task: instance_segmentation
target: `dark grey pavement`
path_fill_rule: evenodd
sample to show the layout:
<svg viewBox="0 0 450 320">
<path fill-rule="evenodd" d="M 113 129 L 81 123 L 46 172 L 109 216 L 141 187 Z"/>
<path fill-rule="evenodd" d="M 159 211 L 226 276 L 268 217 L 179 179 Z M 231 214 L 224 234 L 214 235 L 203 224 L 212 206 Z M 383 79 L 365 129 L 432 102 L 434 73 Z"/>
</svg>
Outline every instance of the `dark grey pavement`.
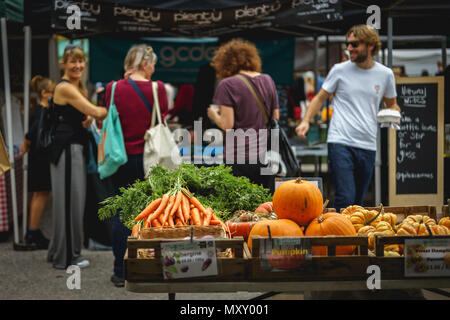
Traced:
<svg viewBox="0 0 450 320">
<path fill-rule="evenodd" d="M 70 290 L 67 286 L 67 280 L 72 275 L 63 270 L 54 269 L 51 264 L 46 261 L 47 250 L 25 251 L 15 251 L 13 247 L 14 237 L 12 231 L 8 241 L 0 243 L 0 300 L 42 299 L 49 300 L 59 299 L 64 300 L 168 300 L 168 293 L 145 294 L 129 292 L 124 288 L 116 288 L 110 280 L 113 266 L 113 256 L 112 251 L 92 251 L 84 249 L 81 254 L 90 261 L 90 266 L 81 270 L 81 288 Z M 237 292 L 239 293 L 214 293 L 194 294 L 182 293 L 176 294 L 176 299 L 185 300 L 228 300 L 232 299 L 245 300 L 261 295 L 260 293 Z M 41 222 L 41 229 L 48 238 L 51 234 L 51 211 L 48 204 Z"/>
</svg>

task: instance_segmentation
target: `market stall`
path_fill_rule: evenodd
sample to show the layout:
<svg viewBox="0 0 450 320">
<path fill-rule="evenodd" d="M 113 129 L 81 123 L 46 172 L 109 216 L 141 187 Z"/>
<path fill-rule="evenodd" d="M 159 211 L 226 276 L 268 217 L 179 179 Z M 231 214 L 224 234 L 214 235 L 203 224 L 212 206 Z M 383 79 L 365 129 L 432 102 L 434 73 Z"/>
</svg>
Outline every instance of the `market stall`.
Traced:
<svg viewBox="0 0 450 320">
<path fill-rule="evenodd" d="M 436 215 L 436 206 L 369 208 L 353 208 L 355 212 L 342 212 L 338 221 L 331 222 L 335 215 L 326 216 L 323 198 L 314 190 L 315 197 L 307 199 L 295 189 L 272 195 L 262 188 L 257 188 L 246 180 L 233 177 L 221 167 L 205 168 L 182 166 L 180 170 L 172 172 L 158 167 L 148 180 L 138 182 L 117 196 L 107 199 L 99 213 L 101 217 L 108 218 L 120 208 L 124 214 L 120 218 L 133 232 L 133 237 L 128 239 L 128 251 L 125 258 L 127 290 L 138 292 L 196 292 L 251 291 L 352 290 L 367 290 L 368 268 L 374 264 L 381 269 L 380 289 L 428 288 L 450 287 L 449 261 L 445 254 L 449 247 L 449 228 Z M 95 16 L 95 12 L 102 12 L 103 4 L 90 3 L 87 9 L 99 21 L 102 28 L 96 27 L 95 23 L 81 24 L 86 27 L 75 31 L 66 29 L 67 14 L 59 7 L 52 16 L 54 30 L 72 38 L 90 35 L 112 35 L 116 30 L 121 37 L 139 31 L 138 35 L 167 36 L 218 36 L 224 34 L 237 34 L 255 38 L 286 34 L 293 36 L 345 33 L 349 25 L 366 22 L 366 3 L 360 3 L 358 11 L 351 7 L 353 1 L 344 1 L 344 10 L 333 8 L 336 14 L 329 24 L 314 23 L 295 11 L 294 16 L 303 21 L 286 19 L 293 11 L 278 12 L 273 4 L 269 7 L 280 15 L 269 14 L 234 25 L 227 20 L 206 27 L 202 8 L 185 7 L 192 10 L 185 18 L 184 29 L 165 19 L 152 21 L 151 13 L 144 22 L 137 19 L 141 9 L 145 11 L 144 2 L 127 9 L 131 17 L 136 13 L 135 18 L 117 19 L 111 27 L 101 15 Z M 170 11 L 170 2 L 164 7 L 159 1 L 153 14 L 168 18 L 180 13 Z M 429 245 L 440 253 L 436 262 L 424 263 L 430 257 L 426 251 Z M 270 256 L 274 243 L 278 246 L 278 253 L 292 250 L 300 254 L 279 254 Z M 311 229 L 313 219 L 319 225 L 328 220 L 330 227 Z M 388 42 L 392 39 L 392 23 L 386 28 L 387 19 L 383 18 L 383 30 L 390 30 Z M 415 29 L 407 30 L 400 27 L 401 33 L 418 31 L 421 24 L 414 20 Z M 450 7 L 442 4 L 438 17 L 447 14 Z M 233 223 L 244 223 L 239 229 L 244 234 L 234 233 Z M 173 207 L 180 192 L 182 200 L 178 200 L 178 207 L 166 209 L 169 202 Z M 104 6 L 109 15 L 115 7 L 111 3 Z M 293 23 L 273 23 L 276 17 Z M 244 6 L 254 12 L 261 2 L 255 2 L 254 7 Z M 181 260 L 181 254 L 199 259 Z M 270 202 L 274 205 L 264 210 L 260 206 Z M 307 208 L 307 217 L 296 217 Z M 43 3 L 37 0 L 32 6 L 37 7 Z M 230 11 L 223 10 L 223 15 L 229 17 Z M 417 12 L 417 7 L 404 10 Z M 159 209 L 164 200 L 167 206 Z M 325 247 L 315 252 L 316 246 Z M 390 9 L 383 0 L 385 10 Z M 240 221 L 230 221 L 239 216 Z M 194 266 L 201 271 L 193 272 Z M 402 12 L 398 6 L 397 15 Z M 430 32 L 427 25 L 424 31 Z"/>
<path fill-rule="evenodd" d="M 300 178 L 281 182 L 272 196 L 243 178 L 233 177 L 225 167 L 198 168 L 188 163 L 173 172 L 157 167 L 150 172 L 148 181 L 138 182 L 120 195 L 108 200 L 102 212 L 106 216 L 111 208 L 126 209 L 121 219 L 134 231 L 127 244 L 128 249 L 124 260 L 126 289 L 136 292 L 167 292 L 173 295 L 178 292 L 223 292 L 227 291 L 272 292 L 371 290 L 442 288 L 450 286 L 450 217 L 439 217 L 435 206 L 366 207 L 350 206 L 337 213 L 324 202 L 321 191 L 316 184 Z M 179 195 L 185 200 L 168 199 L 164 205 L 164 197 Z M 131 206 L 130 198 L 139 205 Z M 175 222 L 170 222 L 171 215 Z M 219 180 L 226 183 L 217 184 Z"/>
</svg>

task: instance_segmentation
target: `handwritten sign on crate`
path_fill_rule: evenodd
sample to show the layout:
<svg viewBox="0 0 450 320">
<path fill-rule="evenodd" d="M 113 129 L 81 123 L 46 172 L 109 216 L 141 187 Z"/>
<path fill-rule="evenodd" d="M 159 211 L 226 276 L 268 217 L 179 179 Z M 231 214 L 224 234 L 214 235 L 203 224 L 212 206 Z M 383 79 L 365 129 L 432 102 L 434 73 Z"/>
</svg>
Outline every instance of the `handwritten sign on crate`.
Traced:
<svg viewBox="0 0 450 320">
<path fill-rule="evenodd" d="M 402 116 L 399 131 L 390 130 L 389 135 L 389 202 L 391 206 L 408 204 L 413 205 L 441 205 L 443 194 L 443 148 L 444 108 L 443 77 L 420 77 L 418 78 L 396 78 L 397 102 L 401 110 Z"/>
</svg>

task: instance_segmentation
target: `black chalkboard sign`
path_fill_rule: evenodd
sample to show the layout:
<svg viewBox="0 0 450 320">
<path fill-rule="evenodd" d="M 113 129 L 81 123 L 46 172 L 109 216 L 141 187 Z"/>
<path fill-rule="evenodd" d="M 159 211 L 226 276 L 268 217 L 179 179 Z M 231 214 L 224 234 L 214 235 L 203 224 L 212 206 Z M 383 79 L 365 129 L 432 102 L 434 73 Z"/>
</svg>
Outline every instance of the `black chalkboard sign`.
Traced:
<svg viewBox="0 0 450 320">
<path fill-rule="evenodd" d="M 396 194 L 433 194 L 437 192 L 437 143 L 438 89 L 438 83 L 406 83 L 397 85 L 397 100 L 398 104 L 402 110 L 401 129 L 397 131 L 396 140 Z"/>
</svg>

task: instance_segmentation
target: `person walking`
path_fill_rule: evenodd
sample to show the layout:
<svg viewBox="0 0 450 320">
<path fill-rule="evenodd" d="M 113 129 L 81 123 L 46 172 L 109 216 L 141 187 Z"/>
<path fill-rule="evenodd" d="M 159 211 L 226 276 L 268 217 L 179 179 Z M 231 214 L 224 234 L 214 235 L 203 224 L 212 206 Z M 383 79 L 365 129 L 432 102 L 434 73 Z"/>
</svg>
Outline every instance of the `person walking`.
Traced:
<svg viewBox="0 0 450 320">
<path fill-rule="evenodd" d="M 346 35 L 347 39 L 346 45 L 350 55 L 350 60 L 336 64 L 330 71 L 323 84 L 321 89 L 308 106 L 305 117 L 296 129 L 297 135 L 304 138 L 308 130 L 310 120 L 317 114 L 324 102 L 333 95 L 333 112 L 327 138 L 329 167 L 331 172 L 332 181 L 335 187 L 335 197 L 333 206 L 337 211 L 350 205 L 362 205 L 373 174 L 377 147 L 377 114 L 382 100 L 387 108 L 400 111 L 396 101 L 395 79 L 392 70 L 373 60 L 381 46 L 378 34 L 374 29 L 366 25 L 357 25 L 350 28 Z"/>
<path fill-rule="evenodd" d="M 53 234 L 49 245 L 48 260 L 57 269 L 65 269 L 72 264 L 82 268 L 89 266 L 89 261 L 81 256 L 81 251 L 83 243 L 83 217 L 85 209 L 86 189 L 86 181 L 87 177 L 86 168 L 89 150 L 88 145 L 87 130 L 93 119 L 101 120 L 107 117 L 107 108 L 94 106 L 87 98 L 87 94 L 82 85 L 82 76 L 84 71 L 86 58 L 84 51 L 78 46 L 71 44 L 65 47 L 63 56 L 60 62 L 63 72 L 62 80 L 57 85 L 54 92 L 53 103 L 56 122 L 54 140 L 52 145 L 50 166 L 53 197 Z"/>
<path fill-rule="evenodd" d="M 48 249 L 49 241 L 43 234 L 40 228 L 41 219 L 51 191 L 50 164 L 50 160 L 48 153 L 37 148 L 37 139 L 39 127 L 39 123 L 42 116 L 45 116 L 45 109 L 49 107 L 49 98 L 52 97 L 55 86 L 53 81 L 40 75 L 36 75 L 31 81 L 31 89 L 39 95 L 39 103 L 35 108 L 30 119 L 30 127 L 21 147 L 21 153 L 29 152 L 28 181 L 28 192 L 32 192 L 31 200 L 30 204 L 29 221 L 25 238 L 25 243 L 28 250 L 44 249 Z"/>
<path fill-rule="evenodd" d="M 256 47 L 250 42 L 239 39 L 234 39 L 220 46 L 214 56 L 212 62 L 220 81 L 216 89 L 213 100 L 215 104 L 220 105 L 220 111 L 210 107 L 207 111 L 208 117 L 217 124 L 219 128 L 225 131 L 243 129 L 243 139 L 238 138 L 236 143 L 230 143 L 229 139 L 225 139 L 224 157 L 226 164 L 231 164 L 233 175 L 248 177 L 252 182 L 274 191 L 274 175 L 261 174 L 261 170 L 268 165 L 262 163 L 260 153 L 267 150 L 260 147 L 267 144 L 269 137 L 269 132 L 264 135 L 260 134 L 259 129 L 267 129 L 267 124 L 263 114 L 255 98 L 249 88 L 240 77 L 244 77 L 259 95 L 270 119 L 279 119 L 279 108 L 278 97 L 274 81 L 268 74 L 261 73 L 262 63 Z M 256 137 L 245 138 L 248 132 L 256 132 Z M 239 135 L 239 131 L 235 131 L 235 136 Z"/>
<path fill-rule="evenodd" d="M 155 70 L 155 65 L 157 61 L 157 57 L 151 46 L 141 44 L 132 46 L 125 57 L 124 66 L 126 78 L 117 81 L 114 93 L 114 103 L 118 112 L 124 138 L 128 161 L 123 165 L 111 176 L 113 185 L 118 194 L 120 187 L 126 187 L 138 180 L 144 179 L 143 158 L 145 133 L 150 126 L 152 115 L 146 103 L 153 107 L 154 103 L 151 78 Z M 124 287 L 123 260 L 127 245 L 127 239 L 132 233 L 120 220 L 120 212 L 118 211 L 112 220 L 112 245 L 114 258 L 113 273 L 110 279 L 117 287 Z M 157 81 L 158 87 L 158 97 L 162 116 L 168 112 L 168 103 L 163 81 Z M 109 109 L 113 81 L 106 86 L 106 102 Z M 138 91 L 142 94 L 146 101 L 145 103 Z"/>
</svg>

